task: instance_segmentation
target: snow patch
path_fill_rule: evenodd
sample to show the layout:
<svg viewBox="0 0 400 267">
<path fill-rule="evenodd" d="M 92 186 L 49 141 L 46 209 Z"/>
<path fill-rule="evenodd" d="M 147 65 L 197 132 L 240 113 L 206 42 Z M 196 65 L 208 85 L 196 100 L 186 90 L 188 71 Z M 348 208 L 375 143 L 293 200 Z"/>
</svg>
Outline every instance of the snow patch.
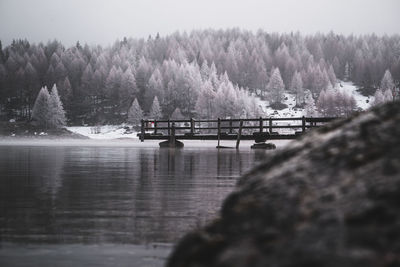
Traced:
<svg viewBox="0 0 400 267">
<path fill-rule="evenodd" d="M 370 108 L 373 97 L 371 96 L 363 96 L 358 90 L 357 86 L 355 86 L 352 82 L 348 82 L 340 81 L 338 85 L 340 89 L 354 97 L 357 103 L 358 108 L 361 110 L 366 110 Z"/>
<path fill-rule="evenodd" d="M 269 102 L 262 100 L 258 97 L 257 98 L 258 104 L 262 109 L 265 117 L 270 117 L 274 118 L 283 117 L 301 117 L 306 114 L 305 109 L 303 108 L 295 108 L 296 103 L 296 99 L 295 94 L 291 93 L 284 93 L 284 99 L 283 103 L 289 107 L 281 110 L 275 110 L 269 107 Z M 357 86 L 350 82 L 339 81 L 337 85 L 338 89 L 345 92 L 350 95 L 354 97 L 357 103 L 357 107 L 361 110 L 366 110 L 371 107 L 372 96 L 363 96 L 358 90 Z M 306 93 L 306 103 L 310 95 Z M 309 90 L 305 90 L 306 92 Z"/>
<path fill-rule="evenodd" d="M 138 139 L 136 131 L 127 131 L 127 126 L 123 125 L 106 125 L 104 126 L 84 126 L 66 127 L 69 131 L 94 139 L 104 140 L 117 139 L 123 138 Z"/>
</svg>

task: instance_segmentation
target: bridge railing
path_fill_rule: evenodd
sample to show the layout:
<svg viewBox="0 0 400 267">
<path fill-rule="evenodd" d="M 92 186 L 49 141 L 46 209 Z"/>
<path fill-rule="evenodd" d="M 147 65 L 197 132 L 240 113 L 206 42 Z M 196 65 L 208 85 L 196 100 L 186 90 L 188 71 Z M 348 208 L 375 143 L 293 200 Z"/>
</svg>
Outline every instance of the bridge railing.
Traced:
<svg viewBox="0 0 400 267">
<path fill-rule="evenodd" d="M 146 136 L 167 134 L 169 137 L 173 129 L 174 136 L 178 130 L 186 135 L 209 134 L 213 133 L 219 136 L 224 133 L 233 134 L 237 134 L 243 130 L 246 133 L 254 133 L 256 132 L 261 133 L 278 134 L 276 130 L 285 129 L 289 129 L 294 130 L 296 134 L 304 132 L 308 129 L 320 126 L 337 118 L 317 117 L 306 117 L 279 118 L 269 117 L 238 119 L 223 119 L 219 118 L 215 119 L 196 119 L 166 120 L 161 120 L 149 119 L 141 121 L 141 131 L 140 135 L 142 142 Z M 223 132 L 227 130 L 229 132 Z"/>
</svg>

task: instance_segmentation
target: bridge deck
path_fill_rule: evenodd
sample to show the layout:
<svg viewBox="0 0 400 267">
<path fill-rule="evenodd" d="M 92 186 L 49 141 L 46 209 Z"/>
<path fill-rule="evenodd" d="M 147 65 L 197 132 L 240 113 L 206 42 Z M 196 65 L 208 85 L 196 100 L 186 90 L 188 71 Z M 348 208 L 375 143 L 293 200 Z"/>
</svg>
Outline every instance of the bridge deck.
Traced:
<svg viewBox="0 0 400 267">
<path fill-rule="evenodd" d="M 264 142 L 268 140 L 294 139 L 303 133 L 308 129 L 318 127 L 336 118 L 308 118 L 304 117 L 292 118 L 264 118 L 260 117 L 255 119 L 229 119 L 203 120 L 196 120 L 192 119 L 186 120 L 142 120 L 141 125 L 141 130 L 138 135 L 142 141 L 147 140 L 238 140 L 254 140 L 257 142 Z"/>
<path fill-rule="evenodd" d="M 219 139 L 217 134 L 176 134 L 175 137 L 176 140 L 216 140 L 220 139 L 221 140 L 237 140 L 239 134 L 221 134 Z M 297 138 L 301 133 L 296 134 L 278 134 L 266 135 L 266 140 L 288 140 Z M 144 136 L 144 140 L 168 140 L 172 137 L 169 135 L 154 134 L 146 133 Z M 255 140 L 255 135 L 241 135 L 240 140 Z M 138 137 L 141 137 L 141 133 L 138 133 Z"/>
</svg>

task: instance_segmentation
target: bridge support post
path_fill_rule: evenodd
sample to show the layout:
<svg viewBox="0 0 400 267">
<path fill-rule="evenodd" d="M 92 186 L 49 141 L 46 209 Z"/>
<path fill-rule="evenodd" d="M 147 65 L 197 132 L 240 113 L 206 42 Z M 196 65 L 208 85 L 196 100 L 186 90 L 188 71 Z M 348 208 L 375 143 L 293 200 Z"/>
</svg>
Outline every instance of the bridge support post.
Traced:
<svg viewBox="0 0 400 267">
<path fill-rule="evenodd" d="M 176 141 L 175 136 L 175 124 L 173 121 L 172 125 L 171 130 L 170 140 L 169 138 L 170 144 L 171 146 L 175 146 L 175 139 Z"/>
<path fill-rule="evenodd" d="M 191 131 L 191 135 L 194 135 L 195 123 L 194 119 L 192 117 L 190 120 Z"/>
<path fill-rule="evenodd" d="M 270 116 L 269 121 L 269 133 L 272 134 L 272 119 Z"/>
<path fill-rule="evenodd" d="M 302 116 L 302 130 L 303 134 L 305 131 L 305 127 L 306 121 L 304 116 Z"/>
<path fill-rule="evenodd" d="M 241 141 L 242 130 L 243 124 L 243 120 L 240 120 L 239 127 L 238 135 L 237 136 L 236 149 L 239 149 L 240 139 Z"/>
<path fill-rule="evenodd" d="M 166 141 L 162 141 L 164 142 L 159 143 L 159 146 L 164 148 L 181 148 L 184 146 L 183 142 L 181 142 L 177 140 L 176 139 L 175 130 L 176 132 L 175 123 L 176 122 L 172 122 L 172 126 L 171 124 L 169 139 Z"/>
<path fill-rule="evenodd" d="M 259 119 L 259 132 L 262 133 L 263 131 L 263 120 L 261 116 Z"/>
<path fill-rule="evenodd" d="M 218 118 L 217 126 L 218 128 L 217 132 L 218 142 L 217 146 L 218 148 L 220 147 L 220 143 L 221 129 L 221 120 L 222 119 Z"/>
<path fill-rule="evenodd" d="M 157 135 L 157 121 L 155 118 L 154 123 L 154 135 Z"/>
<path fill-rule="evenodd" d="M 141 121 L 141 134 L 140 138 L 141 142 L 144 142 L 145 128 L 145 123 L 143 119 Z"/>
</svg>

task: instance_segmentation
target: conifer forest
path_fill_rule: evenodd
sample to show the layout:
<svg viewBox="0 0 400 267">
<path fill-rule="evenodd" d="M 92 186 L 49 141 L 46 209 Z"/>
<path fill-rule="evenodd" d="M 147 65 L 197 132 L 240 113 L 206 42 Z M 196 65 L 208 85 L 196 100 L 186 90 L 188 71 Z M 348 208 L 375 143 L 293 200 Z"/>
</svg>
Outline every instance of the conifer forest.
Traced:
<svg viewBox="0 0 400 267">
<path fill-rule="evenodd" d="M 400 79 L 400 35 L 394 35 L 339 35 L 334 33 L 305 35 L 299 33 L 279 34 L 262 31 L 254 32 L 234 28 L 226 30 L 202 30 L 161 36 L 157 34 L 144 39 L 124 38 L 109 46 L 91 46 L 81 43 L 68 47 L 56 40 L 45 43 L 31 43 L 27 40 L 15 40 L 8 46 L 0 48 L 0 116 L 2 120 L 12 119 L 30 121 L 35 119 L 35 103 L 43 98 L 53 99 L 53 112 L 61 114 L 47 120 L 58 120 L 60 125 L 70 125 L 136 122 L 142 118 L 168 118 L 177 116 L 186 118 L 247 117 L 269 116 L 262 113 L 258 100 L 264 100 L 275 109 L 282 108 L 283 93 L 290 92 L 296 95 L 296 105 L 300 107 L 309 106 L 322 116 L 345 116 L 357 109 L 351 96 L 336 90 L 341 81 L 351 81 L 359 88 L 359 92 L 366 96 L 373 96 L 374 105 L 397 98 Z"/>
</svg>

